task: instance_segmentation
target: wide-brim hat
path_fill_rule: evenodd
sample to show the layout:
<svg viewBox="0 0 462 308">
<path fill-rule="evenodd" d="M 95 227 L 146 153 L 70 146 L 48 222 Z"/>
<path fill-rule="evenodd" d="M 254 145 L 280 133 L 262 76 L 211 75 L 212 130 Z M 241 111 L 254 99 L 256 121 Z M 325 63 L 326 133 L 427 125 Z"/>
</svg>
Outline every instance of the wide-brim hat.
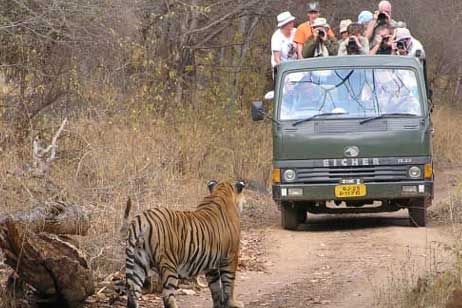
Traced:
<svg viewBox="0 0 462 308">
<path fill-rule="evenodd" d="M 290 22 L 294 21 L 296 19 L 290 12 L 286 11 L 281 13 L 277 16 L 278 28 L 280 28 L 289 23 Z"/>
<path fill-rule="evenodd" d="M 348 30 L 348 26 L 353 22 L 349 19 L 345 19 L 347 20 L 342 20 L 340 23 L 339 29 L 340 27 L 340 33 L 346 32 Z"/>
<path fill-rule="evenodd" d="M 324 28 L 330 27 L 325 18 L 316 18 L 311 25 L 313 28 L 320 27 L 326 27 Z"/>
<path fill-rule="evenodd" d="M 395 42 L 400 41 L 406 39 L 408 39 L 412 38 L 410 31 L 406 28 L 397 28 L 395 31 Z"/>
</svg>

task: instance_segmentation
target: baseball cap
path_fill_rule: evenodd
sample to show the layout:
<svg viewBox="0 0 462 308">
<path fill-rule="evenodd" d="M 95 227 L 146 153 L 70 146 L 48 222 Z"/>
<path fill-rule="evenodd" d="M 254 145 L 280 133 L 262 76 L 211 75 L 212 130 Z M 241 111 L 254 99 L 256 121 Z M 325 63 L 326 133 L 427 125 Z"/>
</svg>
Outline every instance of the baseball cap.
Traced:
<svg viewBox="0 0 462 308">
<path fill-rule="evenodd" d="M 308 3 L 307 7 L 307 11 L 310 12 L 319 12 L 320 10 L 320 6 L 319 2 L 310 2 L 312 3 Z"/>
<path fill-rule="evenodd" d="M 369 23 L 369 22 L 373 20 L 373 13 L 369 11 L 365 10 L 366 11 L 362 11 L 358 16 L 358 23 L 363 24 Z"/>
</svg>

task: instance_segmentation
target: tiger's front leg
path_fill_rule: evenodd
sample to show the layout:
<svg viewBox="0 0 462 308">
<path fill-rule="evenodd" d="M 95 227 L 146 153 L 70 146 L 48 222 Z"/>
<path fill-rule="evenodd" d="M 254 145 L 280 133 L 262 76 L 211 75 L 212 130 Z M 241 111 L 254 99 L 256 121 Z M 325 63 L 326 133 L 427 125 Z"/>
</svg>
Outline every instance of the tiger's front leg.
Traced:
<svg viewBox="0 0 462 308">
<path fill-rule="evenodd" d="M 212 270 L 208 272 L 207 271 L 206 276 L 209 288 L 210 289 L 213 301 L 213 308 L 224 308 L 223 301 L 223 292 L 221 284 L 220 274 L 219 274 L 218 270 Z"/>
<path fill-rule="evenodd" d="M 223 300 L 225 308 L 243 308 L 244 304 L 236 300 L 234 291 L 235 285 L 235 281 L 238 261 L 236 257 L 231 263 L 220 268 L 219 273 L 220 271 L 220 277 L 223 290 Z"/>
<path fill-rule="evenodd" d="M 178 308 L 175 297 L 175 294 L 178 287 L 179 279 L 178 272 L 177 274 L 176 269 L 167 266 L 163 266 L 161 268 L 162 286 L 163 288 L 162 292 L 162 296 L 164 305 L 164 308 Z"/>
</svg>

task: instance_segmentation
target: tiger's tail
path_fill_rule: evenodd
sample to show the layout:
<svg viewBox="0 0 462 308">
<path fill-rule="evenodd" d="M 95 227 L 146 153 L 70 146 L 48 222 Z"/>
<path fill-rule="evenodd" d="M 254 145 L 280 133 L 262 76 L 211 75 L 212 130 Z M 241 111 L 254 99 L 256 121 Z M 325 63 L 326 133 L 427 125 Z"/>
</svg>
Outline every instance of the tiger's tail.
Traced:
<svg viewBox="0 0 462 308">
<path fill-rule="evenodd" d="M 122 225 L 120 229 L 120 233 L 123 239 L 127 239 L 128 237 L 128 231 L 130 222 L 129 220 L 130 212 L 132 205 L 130 197 L 127 200 L 126 207 L 124 213 L 123 221 Z"/>
</svg>

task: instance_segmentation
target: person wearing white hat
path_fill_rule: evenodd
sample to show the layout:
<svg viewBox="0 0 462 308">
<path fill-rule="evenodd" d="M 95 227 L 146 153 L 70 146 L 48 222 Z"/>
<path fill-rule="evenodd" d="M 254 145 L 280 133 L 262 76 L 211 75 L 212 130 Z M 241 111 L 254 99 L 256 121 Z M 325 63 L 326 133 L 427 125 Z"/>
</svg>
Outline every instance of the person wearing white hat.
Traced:
<svg viewBox="0 0 462 308">
<path fill-rule="evenodd" d="M 422 44 L 416 39 L 410 33 L 409 29 L 405 28 L 397 28 L 395 31 L 393 48 L 394 46 L 394 51 L 396 55 L 409 56 L 415 56 L 421 60 L 425 60 L 425 52 Z"/>
<path fill-rule="evenodd" d="M 331 38 L 328 34 L 330 27 L 327 22 L 326 18 L 316 18 L 311 25 L 313 34 L 305 43 L 302 50 L 303 58 L 307 58 L 324 56 L 328 56 L 337 55 L 338 51 L 338 42 L 335 36 Z"/>
<path fill-rule="evenodd" d="M 344 19 L 346 20 L 341 20 L 339 28 L 340 35 L 341 41 L 346 40 L 349 38 L 348 27 L 352 22 L 351 19 Z"/>
<path fill-rule="evenodd" d="M 295 18 L 290 12 L 286 11 L 286 12 L 281 13 L 277 16 L 278 28 L 274 33 L 271 40 L 271 49 L 272 53 L 271 62 L 273 68 L 277 65 L 281 63 L 297 59 L 297 53 L 296 44 L 292 42 L 295 34 L 294 22 Z"/>
</svg>

